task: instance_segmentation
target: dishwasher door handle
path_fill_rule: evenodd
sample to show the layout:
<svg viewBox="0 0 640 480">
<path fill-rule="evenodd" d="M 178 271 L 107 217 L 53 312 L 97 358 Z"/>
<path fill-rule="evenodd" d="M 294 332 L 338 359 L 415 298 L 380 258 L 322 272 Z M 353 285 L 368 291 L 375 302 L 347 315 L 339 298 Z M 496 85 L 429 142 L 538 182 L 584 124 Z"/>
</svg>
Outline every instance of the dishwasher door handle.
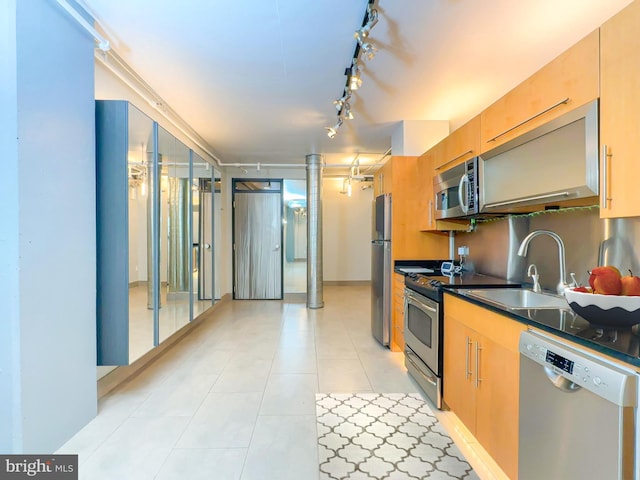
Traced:
<svg viewBox="0 0 640 480">
<path fill-rule="evenodd" d="M 582 388 L 581 386 L 566 378 L 562 375 L 558 374 L 548 367 L 543 367 L 547 377 L 554 386 L 562 391 L 567 392 L 576 392 Z"/>
</svg>

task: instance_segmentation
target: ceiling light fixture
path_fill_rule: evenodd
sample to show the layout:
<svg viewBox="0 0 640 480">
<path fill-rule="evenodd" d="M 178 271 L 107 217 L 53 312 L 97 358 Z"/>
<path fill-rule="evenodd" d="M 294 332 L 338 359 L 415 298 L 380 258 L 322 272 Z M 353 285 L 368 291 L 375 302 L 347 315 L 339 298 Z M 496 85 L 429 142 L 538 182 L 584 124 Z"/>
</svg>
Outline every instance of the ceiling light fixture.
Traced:
<svg viewBox="0 0 640 480">
<path fill-rule="evenodd" d="M 361 48 L 364 53 L 366 59 L 371 60 L 375 57 L 377 50 L 371 43 L 366 42 L 361 44 Z"/>
<path fill-rule="evenodd" d="M 359 43 L 363 43 L 366 38 L 368 37 L 371 30 L 378 22 L 378 14 L 377 10 L 373 8 L 373 4 L 369 3 L 367 7 L 367 13 L 366 22 L 361 28 L 354 32 L 354 36 Z"/>
<path fill-rule="evenodd" d="M 344 106 L 344 118 L 351 120 L 354 118 L 354 115 L 353 115 L 350 103 L 346 102 Z"/>
<path fill-rule="evenodd" d="M 332 127 L 325 127 L 326 131 L 327 129 L 327 134 L 329 138 L 334 138 L 336 135 L 338 130 L 343 123 L 343 119 L 339 116 L 336 124 Z"/>
<path fill-rule="evenodd" d="M 350 70 L 349 82 L 349 86 L 350 90 L 354 91 L 358 89 L 362 84 L 362 80 L 360 76 L 360 70 L 357 63 L 357 59 L 354 59 Z"/>
<path fill-rule="evenodd" d="M 348 103 L 351 97 L 351 90 L 347 88 L 344 94 L 340 99 L 336 100 L 333 102 L 336 107 L 336 108 L 339 113 L 342 109 L 344 105 Z"/>
<path fill-rule="evenodd" d="M 359 89 L 362 84 L 361 71 L 358 64 L 358 60 L 362 51 L 366 59 L 370 60 L 374 58 L 377 50 L 371 43 L 365 40 L 369 38 L 371 30 L 378 22 L 378 13 L 374 6 L 376 0 L 368 0 L 367 9 L 362 24 L 361 28 L 355 31 L 354 37 L 357 41 L 352 58 L 351 65 L 345 69 L 346 81 L 345 87 L 341 98 L 333 102 L 337 111 L 337 123 L 332 127 L 325 127 L 328 137 L 333 139 L 345 119 L 352 120 L 354 117 L 350 102 L 352 92 Z"/>
</svg>

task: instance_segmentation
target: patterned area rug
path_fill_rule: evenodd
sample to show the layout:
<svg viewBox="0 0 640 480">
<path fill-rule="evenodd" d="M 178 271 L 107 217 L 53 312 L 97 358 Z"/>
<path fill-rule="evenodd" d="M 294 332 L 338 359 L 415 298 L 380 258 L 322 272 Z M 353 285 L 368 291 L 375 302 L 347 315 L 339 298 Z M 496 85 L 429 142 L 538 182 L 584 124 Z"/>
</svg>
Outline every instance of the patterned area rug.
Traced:
<svg viewBox="0 0 640 480">
<path fill-rule="evenodd" d="M 432 411 L 419 394 L 316 394 L 316 411 L 318 435 L 320 480 L 424 480 L 479 479 L 451 439 L 440 426 Z"/>
</svg>

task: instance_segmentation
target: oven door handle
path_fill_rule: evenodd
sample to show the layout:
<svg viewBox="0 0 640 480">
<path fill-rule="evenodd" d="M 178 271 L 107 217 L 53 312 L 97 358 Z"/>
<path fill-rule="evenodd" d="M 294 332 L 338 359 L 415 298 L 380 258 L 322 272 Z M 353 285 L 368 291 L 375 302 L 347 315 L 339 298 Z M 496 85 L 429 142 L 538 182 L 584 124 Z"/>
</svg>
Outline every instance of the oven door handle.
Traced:
<svg viewBox="0 0 640 480">
<path fill-rule="evenodd" d="M 414 295 L 407 291 L 405 294 L 405 310 L 408 305 L 413 305 L 419 309 L 424 311 L 428 311 L 433 313 L 437 313 L 437 309 L 417 299 Z"/>
<path fill-rule="evenodd" d="M 416 300 L 412 298 L 408 298 L 407 303 L 409 305 L 413 305 L 421 310 L 425 311 L 425 310 L 433 313 L 437 313 L 437 312 L 436 308 L 434 308 Z"/>
</svg>

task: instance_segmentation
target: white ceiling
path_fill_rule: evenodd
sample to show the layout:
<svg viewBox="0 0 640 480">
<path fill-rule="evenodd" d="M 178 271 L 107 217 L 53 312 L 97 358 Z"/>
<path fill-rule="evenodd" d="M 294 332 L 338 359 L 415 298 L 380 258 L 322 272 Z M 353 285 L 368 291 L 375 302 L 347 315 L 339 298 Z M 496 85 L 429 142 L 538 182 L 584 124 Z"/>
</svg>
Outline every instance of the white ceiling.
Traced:
<svg viewBox="0 0 640 480">
<path fill-rule="evenodd" d="M 324 127 L 335 124 L 336 110 L 332 102 L 342 95 L 345 82 L 344 69 L 350 65 L 356 42 L 352 33 L 361 26 L 368 0 L 126 0 L 86 0 L 82 1 L 104 29 L 116 52 L 190 124 L 225 163 L 303 163 L 307 153 L 325 153 L 327 163 L 350 163 L 356 153 L 371 153 L 360 158 L 378 159 L 391 145 L 391 136 L 401 120 L 449 120 L 452 131 L 631 2 L 628 0 L 377 0 L 378 21 L 369 38 L 379 51 L 373 60 L 360 63 L 363 68 L 363 85 L 353 96 L 352 105 L 356 118 L 345 122 L 334 139 L 328 139 Z"/>
</svg>

